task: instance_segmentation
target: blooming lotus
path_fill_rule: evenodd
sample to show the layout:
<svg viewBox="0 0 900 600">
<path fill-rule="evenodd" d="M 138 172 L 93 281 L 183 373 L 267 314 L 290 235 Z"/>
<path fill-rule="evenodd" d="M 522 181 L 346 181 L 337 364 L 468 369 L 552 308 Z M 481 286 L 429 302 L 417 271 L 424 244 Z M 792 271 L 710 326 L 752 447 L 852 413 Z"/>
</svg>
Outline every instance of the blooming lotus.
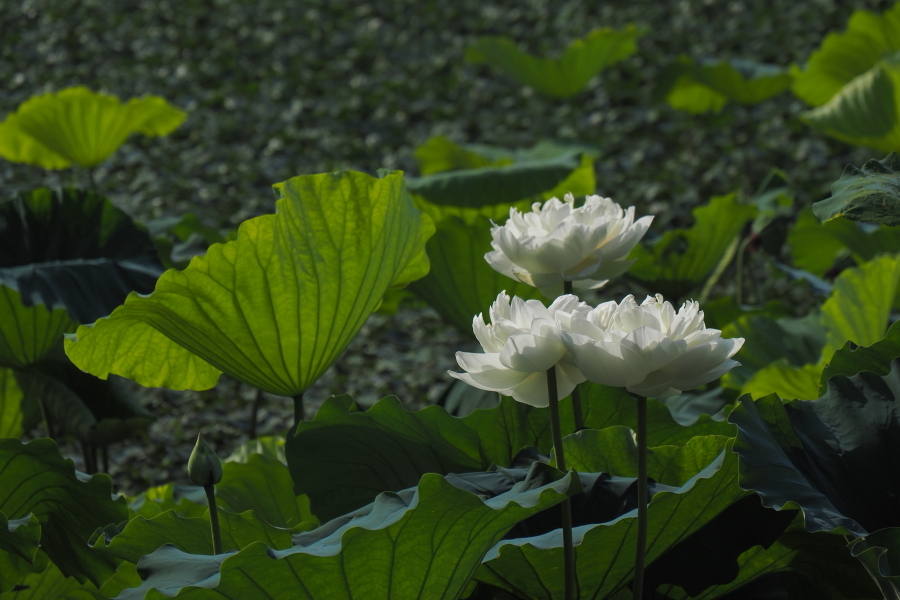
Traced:
<svg viewBox="0 0 900 600">
<path fill-rule="evenodd" d="M 634 206 L 625 210 L 611 199 L 598 196 L 588 196 L 583 207 L 575 208 L 573 194 L 566 194 L 564 203 L 555 197 L 543 204 L 534 202 L 531 212 L 523 214 L 514 208 L 510 208 L 510 217 L 503 226 L 494 225 L 491 231 L 493 251 L 486 254 L 485 259 L 498 272 L 538 288 L 549 297 L 557 296 L 555 288 L 563 281 L 573 282 L 573 289 L 597 289 L 609 280 L 623 274 L 635 261 L 626 259 L 632 249 L 646 233 L 653 218 L 649 215 L 634 222 Z"/>
<path fill-rule="evenodd" d="M 716 379 L 740 363 L 729 359 L 743 346 L 743 338 L 723 339 L 719 330 L 706 328 L 698 302 L 688 301 L 677 311 L 661 295 L 649 296 L 640 306 L 630 294 L 619 303 L 613 301 L 601 304 L 587 313 L 578 313 L 572 317 L 569 327 L 561 331 L 561 339 L 585 377 L 592 382 L 615 387 L 624 387 L 630 392 L 647 397 L 664 397 L 692 389 Z"/>
<path fill-rule="evenodd" d="M 456 352 L 457 361 L 464 373 L 450 372 L 450 375 L 475 387 L 511 396 L 516 400 L 537 407 L 545 407 L 549 405 L 547 371 L 555 365 L 558 397 L 562 398 L 570 394 L 577 384 L 585 380 L 563 344 L 560 335 L 564 327 L 574 319 L 586 317 L 592 308 L 572 295 L 560 296 L 547 308 L 538 300 L 525 301 L 517 297 L 510 298 L 504 291 L 499 294 L 489 311 L 491 324 L 485 324 L 483 313 L 473 318 L 473 330 L 485 353 Z"/>
</svg>

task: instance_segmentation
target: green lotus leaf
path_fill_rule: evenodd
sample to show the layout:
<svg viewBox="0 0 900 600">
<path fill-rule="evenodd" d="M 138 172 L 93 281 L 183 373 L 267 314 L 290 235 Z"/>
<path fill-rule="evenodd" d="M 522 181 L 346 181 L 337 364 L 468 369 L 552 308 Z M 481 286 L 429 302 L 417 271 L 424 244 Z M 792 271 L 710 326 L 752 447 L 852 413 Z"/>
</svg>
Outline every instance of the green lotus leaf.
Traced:
<svg viewBox="0 0 900 600">
<path fill-rule="evenodd" d="M 745 224 L 757 214 L 757 207 L 737 203 L 736 193 L 712 198 L 709 204 L 696 208 L 692 212 L 695 222 L 689 229 L 668 230 L 648 246 L 641 244 L 635 247 L 630 256 L 638 260 L 629 271 L 629 275 L 644 281 L 652 281 L 655 289 L 672 298 L 681 297 L 702 282 L 717 265 Z"/>
<path fill-rule="evenodd" d="M 783 398 L 809 400 L 819 397 L 819 384 L 824 368 L 831 360 L 836 351 L 848 342 L 861 346 L 870 346 L 883 339 L 900 282 L 900 256 L 890 255 L 874 259 L 857 268 L 845 269 L 836 280 L 831 294 L 821 307 L 821 323 L 826 333 L 826 341 L 818 361 L 797 368 L 782 358 L 759 370 L 744 383 L 741 391 L 757 398 L 774 392 Z"/>
<path fill-rule="evenodd" d="M 419 164 L 420 173 L 424 176 L 442 172 L 485 167 L 495 165 L 496 161 L 492 160 L 459 145 L 442 136 L 429 138 L 424 144 L 417 147 L 413 154 Z"/>
<path fill-rule="evenodd" d="M 0 510 L 9 520 L 20 519 L 32 514 L 39 520 L 41 529 L 40 547 L 66 576 L 73 576 L 80 581 L 90 580 L 99 586 L 115 572 L 118 561 L 89 550 L 85 545 L 96 529 L 128 519 L 128 512 L 124 498 L 111 499 L 111 481 L 109 476 L 101 474 L 88 477 L 75 471 L 72 462 L 61 457 L 55 442 L 49 439 L 39 439 L 24 445 L 17 439 L 1 439 L 0 444 L 0 465 L 5 465 L 0 474 Z"/>
<path fill-rule="evenodd" d="M 659 595 L 669 600 L 713 600 L 717 598 L 762 598 L 767 585 L 791 598 L 802 600 L 870 600 L 878 597 L 879 591 L 863 567 L 848 554 L 846 543 L 842 537 L 823 533 L 810 534 L 802 530 L 802 516 L 801 525 L 792 524 L 788 531 L 768 547 L 756 546 L 743 553 L 738 559 L 739 573 L 731 582 L 712 586 L 695 595 L 688 594 L 682 587 L 665 585 L 656 590 Z"/>
<path fill-rule="evenodd" d="M 235 449 L 229 457 L 224 460 L 227 462 L 236 462 L 246 464 L 253 455 L 260 455 L 268 459 L 276 460 L 286 465 L 284 450 L 285 441 L 283 437 L 277 436 L 264 436 L 246 441 Z"/>
<path fill-rule="evenodd" d="M 841 33 L 829 33 L 818 50 L 813 53 L 804 68 L 794 70 L 793 92 L 811 106 L 819 106 L 826 103 L 851 81 L 868 71 L 885 56 L 900 50 L 900 45 L 895 34 L 900 26 L 900 6 L 895 5 L 880 16 L 865 10 L 857 10 L 851 15 L 846 31 Z"/>
<path fill-rule="evenodd" d="M 637 446 L 633 430 L 623 426 L 613 426 L 601 430 L 587 429 L 575 433 L 564 438 L 563 445 L 567 467 L 581 473 L 607 473 L 614 476 L 637 478 Z M 713 435 L 701 436 L 690 438 L 684 446 L 661 446 L 648 448 L 647 464 L 648 476 L 654 481 L 663 485 L 679 487 L 684 484 L 710 464 L 720 455 L 731 438 Z"/>
<path fill-rule="evenodd" d="M 182 517 L 170 510 L 149 519 L 140 516 L 131 520 L 121 529 L 108 529 L 93 545 L 100 552 L 136 564 L 144 556 L 150 554 L 166 544 L 170 544 L 181 551 L 192 554 L 209 555 L 213 553 L 209 516 L 208 511 L 203 517 Z M 274 549 L 282 550 L 292 547 L 291 536 L 294 530 L 272 526 L 256 516 L 251 510 L 239 514 L 219 509 L 218 514 L 219 518 L 223 550 L 227 552 L 243 549 L 255 542 L 261 542 Z"/>
<path fill-rule="evenodd" d="M 702 61 L 698 63 L 687 57 L 682 57 L 678 62 L 670 66 L 666 78 L 671 86 L 665 94 L 666 101 L 674 108 L 694 114 L 711 111 L 719 112 L 729 100 L 741 104 L 753 104 L 761 102 L 786 90 L 791 85 L 791 76 L 786 68 L 740 59 Z"/>
<path fill-rule="evenodd" d="M 868 161 L 861 169 L 849 164 L 840 179 L 833 184 L 831 198 L 813 204 L 813 212 L 823 223 L 841 217 L 857 221 L 875 222 L 890 226 L 900 225 L 900 167 L 900 156 L 893 152 L 880 161 L 873 159 Z"/>
<path fill-rule="evenodd" d="M 129 513 L 133 516 L 141 516 L 147 519 L 155 517 L 167 511 L 172 510 L 180 517 L 200 517 L 207 513 L 207 498 L 202 487 L 191 485 L 169 483 L 161 486 L 150 488 L 129 500 Z"/>
<path fill-rule="evenodd" d="M 19 438 L 24 431 L 23 422 L 22 404 L 24 397 L 23 393 L 15 377 L 15 372 L 11 369 L 0 367 L 0 438 Z"/>
<path fill-rule="evenodd" d="M 826 342 L 826 329 L 821 325 L 819 314 L 813 313 L 801 318 L 793 318 L 789 317 L 775 318 L 762 314 L 740 317 L 722 329 L 722 337 L 727 338 L 740 337 L 746 339 L 739 353 L 740 366 L 728 372 L 722 379 L 722 386 L 740 390 L 757 372 L 782 359 L 796 368 L 800 368 L 809 363 L 817 363 Z"/>
<path fill-rule="evenodd" d="M 40 361 L 60 345 L 64 334 L 76 330 L 77 324 L 62 307 L 50 311 L 44 305 L 24 306 L 18 291 L 4 285 L 0 285 L 0 340 L 0 367 L 23 369 Z"/>
<path fill-rule="evenodd" d="M 292 548 L 278 552 L 258 542 L 235 554 L 204 556 L 184 553 L 168 545 L 141 560 L 138 567 L 145 579 L 141 587 L 125 591 L 118 599 L 179 597 L 192 598 L 249 597 L 264 595 L 272 600 L 306 598 L 352 599 L 429 598 L 449 600 L 459 598 L 486 551 L 516 523 L 559 502 L 580 488 L 569 473 L 564 475 L 545 465 L 537 465 L 524 476 L 501 476 L 506 483 L 504 493 L 490 495 L 469 491 L 481 488 L 463 481 L 463 490 L 453 484 L 461 478 L 444 478 L 433 473 L 423 476 L 417 488 L 379 495 L 372 504 L 316 530 L 298 535 Z"/>
<path fill-rule="evenodd" d="M 258 519 L 273 526 L 286 529 L 307 528 L 313 523 L 317 524 L 316 519 L 310 511 L 310 501 L 305 495 L 295 496 L 293 489 L 294 485 L 289 471 L 286 465 L 279 461 L 259 454 L 253 454 L 244 462 L 224 462 L 222 481 L 215 487 L 219 506 L 234 513 L 243 513 L 251 509 Z"/>
<path fill-rule="evenodd" d="M 123 212 L 102 196 L 90 192 L 68 188 L 53 190 L 42 188 L 15 196 L 11 201 L 0 203 L 0 284 L 17 292 L 25 308 L 43 304 L 47 311 L 62 308 L 78 323 L 89 323 L 108 314 L 124 300 L 129 292 L 148 293 L 163 270 L 150 237 Z M 43 341 L 49 334 L 42 329 L 31 334 Z M 16 310 L 16 322 L 25 322 L 29 317 Z M 51 319 L 54 331 L 60 329 L 60 316 Z M 4 319 L 1 323 L 5 331 L 9 327 Z M 30 317 L 38 323 L 41 316 Z"/>
<path fill-rule="evenodd" d="M 820 378 L 820 393 L 824 393 L 828 380 L 837 375 L 850 376 L 866 371 L 874 372 L 880 375 L 885 375 L 889 372 L 891 361 L 900 355 L 900 325 L 893 323 L 883 339 L 869 346 L 857 346 L 849 341 L 835 352 L 830 361 L 825 367 Z"/>
<path fill-rule="evenodd" d="M 16 378 L 26 398 L 33 403 L 41 405 L 46 417 L 65 435 L 69 435 L 81 442 L 101 446 L 128 439 L 149 427 L 155 418 L 119 380 L 102 380 L 81 371 L 66 360 L 46 360 L 30 368 L 16 372 Z"/>
<path fill-rule="evenodd" d="M 172 132 L 183 122 L 187 115 L 156 95 L 134 98 L 123 104 L 118 97 L 93 92 L 85 87 L 74 87 L 31 98 L 22 104 L 0 124 L 0 156 L 12 162 L 22 162 L 50 169 L 66 168 L 73 163 L 88 168 L 100 164 L 118 149 L 133 132 L 149 136 L 164 136 Z"/>
<path fill-rule="evenodd" d="M 436 173 L 408 179 L 408 190 L 434 204 L 470 208 L 479 208 L 486 205 L 509 204 L 527 199 L 541 200 L 545 193 L 555 189 L 589 160 L 576 147 L 548 157 L 528 158 L 500 166 L 489 166 Z"/>
<path fill-rule="evenodd" d="M 862 226 L 847 219 L 834 219 L 821 224 L 810 208 L 806 208 L 800 213 L 794 226 L 788 236 L 788 240 L 794 265 L 815 275 L 821 277 L 835 264 L 836 259 L 849 255 L 859 265 L 864 263 L 882 254 L 897 254 L 900 250 L 900 229 L 886 226 Z"/>
<path fill-rule="evenodd" d="M 476 410 L 494 408 L 500 404 L 502 396 L 496 392 L 475 388 L 458 379 L 450 384 L 436 404 L 440 406 L 453 416 L 460 418 L 470 415 Z"/>
<path fill-rule="evenodd" d="M 897 459 L 896 442 L 892 436 L 899 426 L 897 404 L 900 391 L 900 361 L 895 359 L 888 374 L 882 377 L 868 371 L 851 377 L 837 375 L 828 381 L 826 393 L 818 399 L 809 401 L 782 401 L 774 395 L 766 396 L 753 402 L 745 398 L 728 419 L 739 428 L 734 450 L 741 456 L 741 486 L 759 493 L 765 505 L 776 509 L 799 508 L 805 514 L 805 527 L 809 532 L 828 531 L 861 537 L 897 522 L 900 517 L 894 499 L 899 491 L 896 478 L 888 475 Z"/>
<path fill-rule="evenodd" d="M 28 574 L 35 571 L 41 535 L 41 527 L 37 518 L 33 513 L 19 519 L 9 520 L 4 513 L 0 512 L 0 594 L 10 590 Z"/>
<path fill-rule="evenodd" d="M 873 580 L 877 583 L 883 597 L 893 599 L 900 598 L 900 527 L 888 527 L 863 538 L 855 540 L 849 545 L 852 555 L 860 561 Z"/>
<path fill-rule="evenodd" d="M 348 396 L 327 399 L 312 421 L 304 422 L 287 438 L 285 450 L 296 493 L 309 496 L 313 513 L 325 521 L 370 502 L 380 491 L 397 491 L 408 487 L 426 473 L 460 473 L 486 470 L 494 464 L 504 467 L 513 466 L 521 451 L 533 447 L 540 453 L 549 454 L 552 444 L 548 411 L 534 408 L 504 397 L 496 408 L 476 411 L 462 419 L 453 418 L 442 407 L 434 406 L 408 413 L 395 397 L 384 398 L 365 412 L 360 412 Z M 585 427 L 600 429 L 618 425 L 636 428 L 636 403 L 624 390 L 587 383 L 580 386 Z M 703 416 L 691 427 L 684 427 L 675 421 L 664 404 L 655 400 L 648 403 L 648 438 L 650 446 L 683 445 L 696 435 L 733 435 L 733 426 Z M 560 405 L 562 434 L 567 436 L 575 431 L 570 399 L 564 399 Z"/>
<path fill-rule="evenodd" d="M 260 389 L 285 397 L 300 394 L 338 357 L 391 286 L 401 286 L 426 274 L 429 266 L 424 244 L 434 231 L 432 221 L 413 207 L 400 173 L 390 173 L 379 179 L 355 171 L 297 177 L 276 186 L 277 213 L 244 221 L 235 241 L 212 246 L 204 257 L 196 257 L 184 271 L 166 271 L 149 297 L 133 294 L 107 318 L 80 328 L 65 344 L 67 354 L 77 366 L 103 379 L 113 372 L 146 386 L 179 389 L 209 389 L 223 371 Z"/>
<path fill-rule="evenodd" d="M 852 144 L 870 147 L 883 152 L 890 152 L 900 149 L 900 122 L 897 115 L 897 90 L 900 83 L 900 64 L 896 57 L 879 63 L 850 82 L 825 104 L 802 114 L 800 120 L 832 137 Z"/>
<path fill-rule="evenodd" d="M 478 64 L 485 63 L 505 73 L 524 85 L 528 85 L 543 94 L 557 98 L 568 98 L 580 92 L 594 76 L 607 67 L 637 52 L 637 41 L 644 32 L 633 25 L 628 25 L 624 30 L 614 30 L 609 28 L 595 29 L 584 38 L 573 41 L 561 57 L 554 59 L 539 58 L 522 51 L 507 37 L 482 37 L 466 50 L 466 62 Z"/>
<path fill-rule="evenodd" d="M 409 288 L 415 295 L 429 304 L 446 320 L 471 336 L 473 316 L 486 312 L 501 291 L 525 299 L 545 299 L 538 289 L 508 277 L 494 270 L 484 259 L 484 255 L 492 250 L 491 221 L 480 216 L 469 225 L 457 217 L 451 216 L 438 222 L 436 234 L 429 240 L 426 247 L 431 263 L 431 270 L 427 276 L 411 284 Z"/>
<path fill-rule="evenodd" d="M 66 577 L 53 563 L 49 563 L 43 555 L 46 566 L 39 572 L 30 574 L 21 581 L 17 590 L 0 594 L 0 600 L 107 600 L 119 594 L 123 589 L 140 585 L 140 579 L 133 564 L 126 562 L 121 563 L 118 571 L 99 588 L 89 581 L 79 582 L 75 577 Z"/>
<path fill-rule="evenodd" d="M 759 544 L 768 546 L 778 538 L 793 518 L 793 514 L 782 515 L 761 507 L 758 499 L 738 486 L 738 460 L 731 451 L 729 440 L 726 450 L 677 488 L 651 482 L 651 499 L 648 510 L 650 536 L 647 546 L 645 584 L 649 590 L 666 583 L 687 587 L 694 596 L 710 585 L 726 583 L 737 575 L 739 567 L 737 560 L 741 554 Z M 597 480 L 607 485 L 587 487 L 585 494 L 573 498 L 573 534 L 576 556 L 577 598 L 609 598 L 629 590 L 633 575 L 636 534 L 635 482 L 632 478 L 610 477 L 602 473 Z M 475 577 L 479 581 L 496 587 L 524 600 L 551 600 L 562 597 L 564 588 L 562 539 L 558 525 L 554 529 L 533 527 L 526 521 L 515 528 L 489 552 Z M 679 473 L 687 472 L 709 455 L 708 447 L 694 442 L 673 459 Z M 588 475 L 582 474 L 583 486 Z"/>
<path fill-rule="evenodd" d="M 857 268 L 847 269 L 835 280 L 834 291 L 822 306 L 822 322 L 827 331 L 827 343 L 823 353 L 823 361 L 828 362 L 836 350 L 849 340 L 860 346 L 871 346 L 884 337 L 900 279 L 900 255 L 879 257 Z"/>
</svg>

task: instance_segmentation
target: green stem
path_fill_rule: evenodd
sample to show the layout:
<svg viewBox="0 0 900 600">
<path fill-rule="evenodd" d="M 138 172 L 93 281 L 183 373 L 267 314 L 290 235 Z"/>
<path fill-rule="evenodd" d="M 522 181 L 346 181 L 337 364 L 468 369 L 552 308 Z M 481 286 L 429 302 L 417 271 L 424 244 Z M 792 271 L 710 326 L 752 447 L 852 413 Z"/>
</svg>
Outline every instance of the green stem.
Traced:
<svg viewBox="0 0 900 600">
<path fill-rule="evenodd" d="M 301 422 L 305 420 L 304 397 L 303 391 L 299 394 L 293 396 L 294 410 L 294 427 L 296 428 Z"/>
<path fill-rule="evenodd" d="M 102 472 L 109 473 L 109 454 L 107 445 L 102 445 L 101 450 Z"/>
<path fill-rule="evenodd" d="M 572 516 L 570 499 L 566 498 L 561 505 L 565 576 L 565 600 L 575 600 L 575 585 L 576 581 L 574 548 L 572 536 Z M 562 443 L 556 375 L 556 365 L 547 370 L 549 404 L 552 435 L 557 468 L 562 471 L 567 471 Z"/>
<path fill-rule="evenodd" d="M 585 429 L 579 388 L 576 386 L 572 393 L 572 402 L 574 418 L 575 432 Z M 570 281 L 564 281 L 564 294 L 573 294 L 573 283 Z"/>
<path fill-rule="evenodd" d="M 88 177 L 91 191 L 97 192 L 97 187 L 94 172 L 94 167 L 89 167 L 88 170 Z"/>
<path fill-rule="evenodd" d="M 48 410 L 42 397 L 38 397 L 38 402 L 40 409 L 41 415 L 45 426 L 47 430 L 47 436 L 55 441 L 55 438 L 53 434 L 53 424 Z"/>
<path fill-rule="evenodd" d="M 738 306 L 743 305 L 743 289 L 744 285 L 743 281 L 744 277 L 744 259 L 745 251 L 750 241 L 750 236 L 741 241 L 741 243 L 737 251 L 736 266 L 736 280 L 735 301 Z"/>
<path fill-rule="evenodd" d="M 638 524 L 633 589 L 633 600 L 643 600 L 643 583 L 648 525 L 647 500 L 648 495 L 647 476 L 647 402 L 644 396 L 633 395 L 637 403 L 637 415 L 638 419 L 637 430 L 638 485 Z"/>
<path fill-rule="evenodd" d="M 215 486 L 211 484 L 203 487 L 208 500 L 212 539 L 213 541 L 213 554 L 218 555 L 223 553 L 215 495 Z"/>
</svg>

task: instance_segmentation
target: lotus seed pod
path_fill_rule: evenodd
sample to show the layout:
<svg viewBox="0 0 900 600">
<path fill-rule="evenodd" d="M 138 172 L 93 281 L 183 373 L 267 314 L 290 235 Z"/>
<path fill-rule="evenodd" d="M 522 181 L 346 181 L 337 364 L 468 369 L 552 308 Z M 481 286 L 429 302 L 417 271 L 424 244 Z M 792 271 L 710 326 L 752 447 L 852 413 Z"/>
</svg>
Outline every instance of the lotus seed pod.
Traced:
<svg viewBox="0 0 900 600">
<path fill-rule="evenodd" d="M 201 435 L 198 435 L 197 441 L 188 462 L 188 471 L 189 477 L 194 484 L 205 487 L 219 483 L 222 477 L 223 471 L 222 463 L 210 445 L 203 439 Z"/>
</svg>

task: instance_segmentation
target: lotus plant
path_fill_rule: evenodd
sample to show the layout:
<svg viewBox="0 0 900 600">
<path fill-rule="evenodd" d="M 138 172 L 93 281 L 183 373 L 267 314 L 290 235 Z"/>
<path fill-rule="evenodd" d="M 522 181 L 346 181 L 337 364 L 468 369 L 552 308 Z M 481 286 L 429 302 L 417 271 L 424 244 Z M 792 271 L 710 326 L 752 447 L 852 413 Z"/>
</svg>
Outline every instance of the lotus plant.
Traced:
<svg viewBox="0 0 900 600">
<path fill-rule="evenodd" d="M 558 399 L 574 391 L 578 383 L 588 380 L 605 385 L 625 388 L 636 398 L 638 410 L 638 536 L 633 593 L 635 600 L 642 598 L 643 573 L 647 531 L 647 396 L 662 397 L 693 389 L 716 379 L 739 364 L 731 359 L 745 341 L 741 338 L 723 339 L 720 331 L 705 326 L 703 313 L 697 302 L 687 301 L 678 312 L 661 295 L 649 296 L 639 306 L 631 294 L 619 302 L 605 302 L 593 308 L 573 295 L 560 296 L 548 308 L 536 300 L 525 301 L 502 292 L 491 307 L 489 326 L 480 314 L 473 319 L 473 330 L 484 350 L 483 354 L 457 352 L 457 362 L 466 372 L 449 374 L 476 387 L 512 396 L 515 400 L 537 407 L 549 407 L 557 467 L 565 471 L 559 416 Z M 566 599 L 574 598 L 575 576 L 569 500 L 562 503 L 563 539 L 566 576 Z"/>
</svg>

